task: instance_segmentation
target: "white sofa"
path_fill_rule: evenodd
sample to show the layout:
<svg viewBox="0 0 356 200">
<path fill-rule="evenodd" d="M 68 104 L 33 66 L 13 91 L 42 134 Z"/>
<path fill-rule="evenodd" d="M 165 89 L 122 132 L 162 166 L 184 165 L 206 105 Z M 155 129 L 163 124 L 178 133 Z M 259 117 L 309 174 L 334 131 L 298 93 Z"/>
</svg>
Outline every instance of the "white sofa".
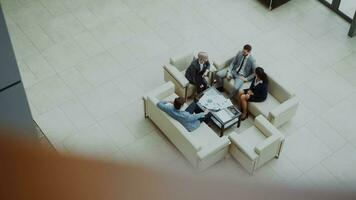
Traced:
<svg viewBox="0 0 356 200">
<path fill-rule="evenodd" d="M 169 64 L 165 64 L 163 67 L 164 73 L 164 80 L 167 81 L 171 81 L 175 86 L 175 92 L 177 95 L 186 99 L 193 95 L 195 93 L 196 89 L 194 85 L 190 84 L 188 80 L 186 79 L 185 74 L 186 69 L 190 66 L 191 63 L 196 57 L 195 53 L 187 53 L 189 54 L 173 57 L 170 58 Z M 213 64 L 211 64 L 210 69 L 210 71 L 215 71 L 215 68 Z M 208 83 L 210 83 L 210 74 L 206 78 Z"/>
<path fill-rule="evenodd" d="M 283 86 L 278 83 L 271 75 L 268 75 L 269 83 L 268 88 L 269 93 L 266 100 L 263 102 L 253 103 L 255 102 L 250 102 L 248 106 L 249 112 L 255 116 L 257 116 L 261 114 L 271 122 L 274 126 L 279 127 L 290 120 L 296 113 L 299 103 L 296 96 Z M 229 66 L 232 61 L 234 57 L 228 57 L 228 58 L 218 62 L 214 62 L 216 69 L 219 70 Z M 224 90 L 230 93 L 233 87 L 234 80 L 228 81 L 225 77 L 224 82 Z M 250 83 L 245 83 L 242 88 L 249 88 Z M 268 67 L 266 70 L 267 74 L 268 74 Z"/>
<path fill-rule="evenodd" d="M 230 139 L 232 143 L 229 151 L 234 158 L 252 175 L 254 171 L 269 161 L 274 158 L 278 158 L 281 152 L 282 147 L 284 142 L 284 136 L 265 118 L 261 115 L 255 118 L 254 126 L 251 127 L 239 134 L 235 132 L 229 135 L 229 139 Z"/>
<path fill-rule="evenodd" d="M 150 118 L 157 126 L 188 160 L 193 166 L 200 170 L 203 170 L 214 164 L 221 159 L 223 159 L 228 152 L 228 149 L 230 142 L 227 136 L 220 137 L 209 127 L 203 122 L 198 129 L 192 132 L 188 132 L 180 123 L 169 116 L 157 107 L 157 103 L 161 100 L 172 100 L 176 97 L 174 85 L 171 81 L 166 83 L 153 90 L 143 97 L 144 101 L 145 116 Z"/>
</svg>

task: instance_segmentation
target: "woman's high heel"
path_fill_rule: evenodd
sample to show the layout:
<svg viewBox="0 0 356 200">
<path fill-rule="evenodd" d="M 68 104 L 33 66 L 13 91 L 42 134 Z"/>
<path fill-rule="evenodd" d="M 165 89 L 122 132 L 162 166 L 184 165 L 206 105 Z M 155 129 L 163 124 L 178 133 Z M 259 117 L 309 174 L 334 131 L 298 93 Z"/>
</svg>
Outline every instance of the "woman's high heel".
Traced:
<svg viewBox="0 0 356 200">
<path fill-rule="evenodd" d="M 243 121 L 248 118 L 248 111 L 245 116 L 246 117 L 241 117 L 241 119 L 239 120 Z"/>
</svg>

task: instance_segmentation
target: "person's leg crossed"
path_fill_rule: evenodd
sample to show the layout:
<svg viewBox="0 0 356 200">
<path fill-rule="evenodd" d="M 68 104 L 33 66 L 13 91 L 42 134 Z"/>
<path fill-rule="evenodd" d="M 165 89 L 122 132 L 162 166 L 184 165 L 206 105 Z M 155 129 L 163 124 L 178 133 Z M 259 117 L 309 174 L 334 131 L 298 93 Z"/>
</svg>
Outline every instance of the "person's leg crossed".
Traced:
<svg viewBox="0 0 356 200">
<path fill-rule="evenodd" d="M 235 77 L 234 84 L 234 88 L 230 95 L 231 99 L 232 98 L 238 93 L 244 82 L 238 77 L 236 79 Z"/>
</svg>

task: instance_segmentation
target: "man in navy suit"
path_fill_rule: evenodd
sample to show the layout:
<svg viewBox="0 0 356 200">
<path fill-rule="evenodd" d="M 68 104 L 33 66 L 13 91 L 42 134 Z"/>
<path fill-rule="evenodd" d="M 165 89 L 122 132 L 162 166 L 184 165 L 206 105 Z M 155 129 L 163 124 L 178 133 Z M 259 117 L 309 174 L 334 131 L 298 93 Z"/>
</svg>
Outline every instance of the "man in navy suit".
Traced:
<svg viewBox="0 0 356 200">
<path fill-rule="evenodd" d="M 197 89 L 197 92 L 200 93 L 206 89 L 207 87 L 207 82 L 205 78 L 206 75 L 210 68 L 210 64 L 208 58 L 208 54 L 205 52 L 199 52 L 198 54 L 198 58 L 193 60 L 189 67 L 187 69 L 185 73 L 185 77 L 188 79 L 189 83 L 195 85 Z"/>
</svg>

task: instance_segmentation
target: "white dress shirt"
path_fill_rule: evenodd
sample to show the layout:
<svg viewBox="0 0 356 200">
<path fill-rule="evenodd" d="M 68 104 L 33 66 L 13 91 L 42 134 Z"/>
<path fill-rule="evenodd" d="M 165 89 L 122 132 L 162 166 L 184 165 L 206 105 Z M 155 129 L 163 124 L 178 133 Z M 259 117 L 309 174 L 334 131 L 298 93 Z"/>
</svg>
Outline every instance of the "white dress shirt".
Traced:
<svg viewBox="0 0 356 200">
<path fill-rule="evenodd" d="M 199 63 L 200 65 L 200 71 L 202 71 L 203 70 L 204 64 Z"/>
<path fill-rule="evenodd" d="M 245 69 L 246 61 L 249 57 L 251 55 L 249 54 L 248 54 L 243 61 L 243 63 L 241 67 L 241 70 L 239 72 L 240 75 L 244 77 L 246 77 L 244 67 Z M 240 70 L 238 69 L 240 68 L 236 68 L 236 71 Z"/>
</svg>

